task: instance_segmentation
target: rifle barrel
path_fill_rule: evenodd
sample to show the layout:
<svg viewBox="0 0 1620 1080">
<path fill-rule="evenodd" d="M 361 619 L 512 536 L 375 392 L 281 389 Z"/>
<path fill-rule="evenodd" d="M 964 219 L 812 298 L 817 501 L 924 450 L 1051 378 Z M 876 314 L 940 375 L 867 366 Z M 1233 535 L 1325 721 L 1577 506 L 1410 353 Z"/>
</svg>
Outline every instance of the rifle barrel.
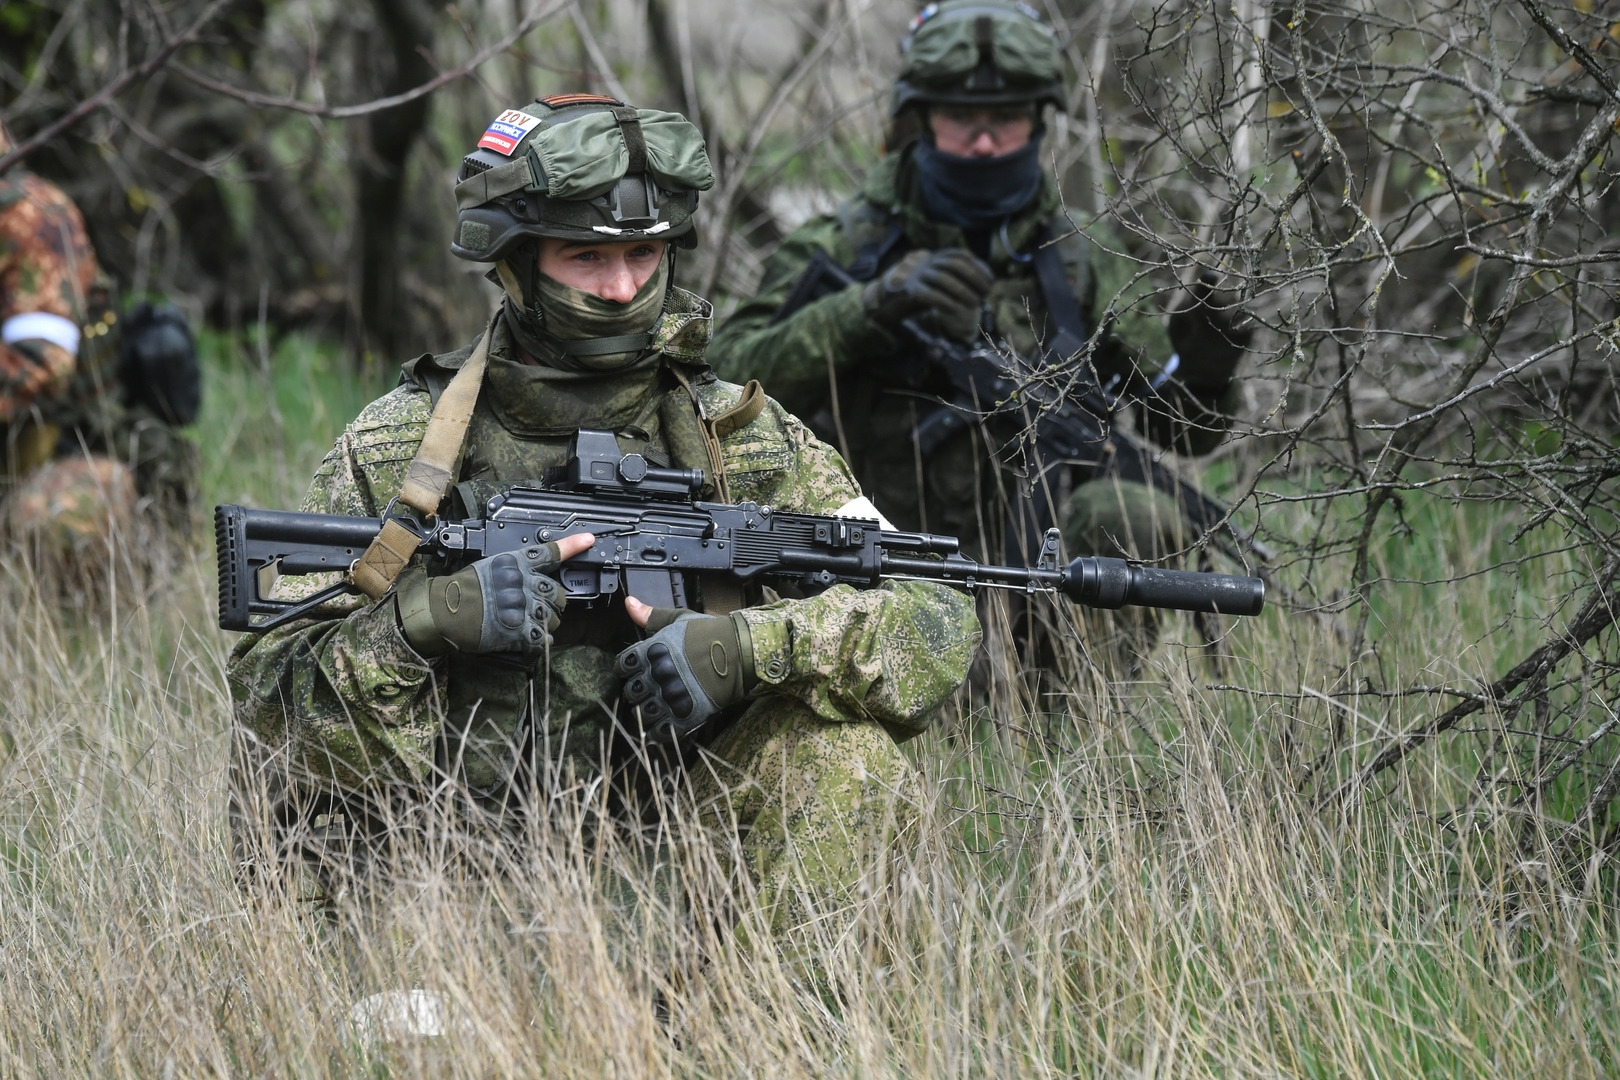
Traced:
<svg viewBox="0 0 1620 1080">
<path fill-rule="evenodd" d="M 1084 557 L 1075 559 L 1064 569 L 1062 591 L 1077 603 L 1111 610 L 1130 605 L 1244 616 L 1258 615 L 1264 607 L 1265 584 L 1262 578 L 1184 571 L 1133 565 L 1120 558 Z"/>
</svg>

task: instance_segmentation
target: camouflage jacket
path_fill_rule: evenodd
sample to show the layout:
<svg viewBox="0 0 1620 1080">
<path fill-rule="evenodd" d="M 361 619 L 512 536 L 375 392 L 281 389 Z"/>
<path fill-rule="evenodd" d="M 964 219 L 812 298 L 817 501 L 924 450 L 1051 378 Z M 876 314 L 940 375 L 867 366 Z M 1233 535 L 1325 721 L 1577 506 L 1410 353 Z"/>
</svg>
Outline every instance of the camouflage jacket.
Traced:
<svg viewBox="0 0 1620 1080">
<path fill-rule="evenodd" d="M 973 547 L 984 506 L 1003 482 L 985 469 L 988 456 L 970 431 L 949 440 L 926 462 L 917 457 L 909 434 L 933 407 L 932 394 L 947 392 L 942 385 L 896 389 L 872 368 L 894 362 L 901 346 L 865 319 L 860 288 L 851 287 L 816 300 L 778 323 L 774 317 L 819 248 L 846 267 L 864 247 L 880 243 L 895 223 L 904 229 L 904 241 L 888 258 L 891 263 L 907 250 L 968 247 L 970 241 L 960 228 L 931 220 L 923 208 L 907 148 L 887 156 L 869 175 L 860 192 L 835 214 L 816 217 L 789 236 L 766 264 L 759 294 L 741 306 L 716 336 L 709 358 L 722 378 L 759 380 L 792 411 L 808 419 L 818 436 L 836 443 L 840 425 L 854 474 L 879 507 L 902 528 L 926 528 L 958 535 Z M 988 299 L 996 330 L 1020 355 L 1031 356 L 1050 333 L 1030 254 L 1043 227 L 1056 242 L 1087 327 L 1105 324 L 1092 360 L 1103 381 L 1137 372 L 1151 378 L 1172 352 L 1163 321 L 1133 263 L 1108 249 L 1116 247 L 1095 224 L 1078 233 L 1063 210 L 1059 193 L 1049 176 L 1035 201 L 989 237 L 985 257 L 996 279 Z M 1236 397 L 1231 387 L 1220 400 L 1175 402 L 1173 409 L 1193 423 L 1153 434 L 1164 441 L 1174 439 L 1201 454 L 1218 443 Z M 830 387 L 836 379 L 839 411 L 834 415 Z"/>
<path fill-rule="evenodd" d="M 240 642 L 228 673 L 239 722 L 306 774 L 352 787 L 386 776 L 420 782 L 446 753 L 442 732 L 480 724 L 489 744 L 513 741 L 524 716 L 535 739 L 587 772 L 600 766 L 619 691 L 611 660 L 635 633 L 620 608 L 566 611 L 548 660 L 529 665 L 495 656 L 423 659 L 406 643 L 391 595 L 334 620 L 299 624 Z M 863 592 L 840 586 L 811 598 L 778 600 L 745 609 L 764 693 L 789 694 L 829 721 L 876 720 L 898 738 L 921 731 L 963 679 L 980 633 L 968 596 L 929 583 L 898 583 Z M 703 467 L 697 414 L 718 417 L 740 402 L 745 388 L 717 380 L 701 361 L 709 330 L 708 304 L 676 290 L 655 332 L 656 378 L 637 400 L 598 400 L 597 407 L 625 444 L 659 463 Z M 345 430 L 317 472 L 301 508 L 316 512 L 375 516 L 399 489 L 428 422 L 436 385 L 465 360 L 471 346 L 458 353 L 412 361 L 399 388 L 367 406 Z M 773 400 L 755 418 L 719 440 L 730 498 L 806 512 L 832 512 L 859 496 L 858 489 L 840 457 Z M 568 433 L 526 419 L 514 380 L 525 376 L 502 322 L 490 350 L 490 369 L 469 433 L 457 497 L 474 500 L 562 461 Z M 483 769 L 467 766 L 472 786 L 495 787 L 508 765 L 497 750 Z M 547 402 L 581 387 L 565 381 L 546 386 Z M 507 401 L 496 401 L 495 387 L 508 387 Z M 581 411 L 571 416 L 582 426 L 591 418 Z M 453 751 L 470 760 L 476 748 Z"/>
<path fill-rule="evenodd" d="M 61 189 L 18 167 L 0 180 L 0 323 L 8 323 L 7 338 L 14 338 L 13 344 L 0 344 L 0 425 L 16 423 L 26 417 L 33 403 L 65 388 L 74 371 L 75 351 L 46 339 L 29 336 L 18 318 L 37 313 L 68 320 L 76 329 L 87 317 L 87 296 L 99 272 L 79 210 Z"/>
</svg>

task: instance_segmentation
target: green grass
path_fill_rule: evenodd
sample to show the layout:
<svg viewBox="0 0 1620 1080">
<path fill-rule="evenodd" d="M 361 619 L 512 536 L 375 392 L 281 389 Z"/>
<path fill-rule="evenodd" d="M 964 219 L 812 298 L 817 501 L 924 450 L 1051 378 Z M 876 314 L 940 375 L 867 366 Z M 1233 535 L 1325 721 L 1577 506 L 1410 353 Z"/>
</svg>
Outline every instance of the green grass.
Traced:
<svg viewBox="0 0 1620 1080">
<path fill-rule="evenodd" d="M 1542 619 L 1578 567 L 1552 554 L 1510 573 L 1475 573 L 1522 553 L 1500 508 L 1411 498 L 1405 510 L 1412 532 L 1380 537 L 1372 654 L 1352 658 L 1322 620 L 1277 609 L 1233 628 L 1219 674 L 1178 619 L 1136 682 L 1080 676 L 1046 743 L 1015 731 L 1053 718 L 955 709 L 908 750 L 923 776 L 922 832 L 896 859 L 853 939 L 824 942 L 818 960 L 837 993 L 809 991 L 765 943 L 752 951 L 667 907 L 621 849 L 585 853 L 561 822 L 518 851 L 423 862 L 371 911 L 340 929 L 299 905 L 250 899 L 232 884 L 223 792 L 230 704 L 223 669 L 230 641 L 213 626 L 212 554 L 204 537 L 98 601 L 62 608 L 42 595 L 15 554 L 0 563 L 0 905 L 0 1077 L 694 1076 L 1601 1076 L 1620 1070 L 1620 934 L 1612 875 L 1559 866 L 1547 845 L 1506 828 L 1450 832 L 1426 808 L 1447 805 L 1471 773 L 1466 741 L 1425 749 L 1374 798 L 1318 814 L 1295 794 L 1299 772 L 1339 722 L 1363 746 L 1432 712 L 1430 699 L 1346 699 L 1362 718 L 1301 690 L 1342 691 L 1345 666 L 1389 686 L 1493 677 L 1543 639 Z M 252 343 L 208 339 L 208 398 L 199 426 L 207 499 L 291 507 L 343 422 L 392 381 L 356 379 L 334 350 L 294 336 L 280 343 L 267 380 Z M 447 1038 L 373 1053 L 358 1046 L 342 1022 L 357 997 L 412 985 L 442 992 L 460 1023 Z M 1347 585 L 1343 558 L 1320 567 L 1324 594 Z M 624 874 L 639 903 L 604 885 L 603 867 Z M 667 1027 L 653 1012 L 655 986 L 669 1003 Z M 703 885 L 700 842 L 685 869 Z M 1402 584 L 1463 574 L 1446 586 Z"/>
</svg>

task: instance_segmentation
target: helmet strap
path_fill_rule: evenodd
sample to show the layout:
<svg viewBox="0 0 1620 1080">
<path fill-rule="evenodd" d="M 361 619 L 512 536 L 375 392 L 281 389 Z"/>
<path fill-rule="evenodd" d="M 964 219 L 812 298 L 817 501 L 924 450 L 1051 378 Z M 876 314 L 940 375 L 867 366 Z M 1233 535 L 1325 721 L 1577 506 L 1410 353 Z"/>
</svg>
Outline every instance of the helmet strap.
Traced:
<svg viewBox="0 0 1620 1080">
<path fill-rule="evenodd" d="M 497 261 L 495 269 L 501 285 L 508 296 L 520 311 L 527 310 L 522 288 L 516 275 L 507 260 Z"/>
</svg>

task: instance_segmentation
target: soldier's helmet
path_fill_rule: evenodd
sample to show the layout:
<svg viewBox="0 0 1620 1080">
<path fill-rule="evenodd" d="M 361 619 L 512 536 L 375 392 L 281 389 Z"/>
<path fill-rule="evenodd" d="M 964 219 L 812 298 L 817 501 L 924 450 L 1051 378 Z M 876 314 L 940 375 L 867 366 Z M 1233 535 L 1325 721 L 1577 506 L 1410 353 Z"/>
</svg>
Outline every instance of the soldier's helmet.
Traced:
<svg viewBox="0 0 1620 1080">
<path fill-rule="evenodd" d="M 1061 110 L 1067 108 L 1060 51 L 1055 31 L 1028 5 L 1010 0 L 946 0 L 928 4 L 913 20 L 906 36 L 901 40 L 902 67 L 893 91 L 891 113 L 897 116 L 911 106 L 933 104 L 994 106 L 1027 102 L 1051 104 Z"/>
<path fill-rule="evenodd" d="M 528 237 L 600 242 L 658 239 L 693 248 L 698 192 L 711 188 L 715 178 L 700 132 L 680 114 L 637 108 L 601 95 L 571 94 L 546 98 L 502 112 L 489 125 L 473 151 L 463 159 L 455 189 L 459 216 L 451 251 L 460 258 L 478 262 L 500 261 Z"/>
</svg>

